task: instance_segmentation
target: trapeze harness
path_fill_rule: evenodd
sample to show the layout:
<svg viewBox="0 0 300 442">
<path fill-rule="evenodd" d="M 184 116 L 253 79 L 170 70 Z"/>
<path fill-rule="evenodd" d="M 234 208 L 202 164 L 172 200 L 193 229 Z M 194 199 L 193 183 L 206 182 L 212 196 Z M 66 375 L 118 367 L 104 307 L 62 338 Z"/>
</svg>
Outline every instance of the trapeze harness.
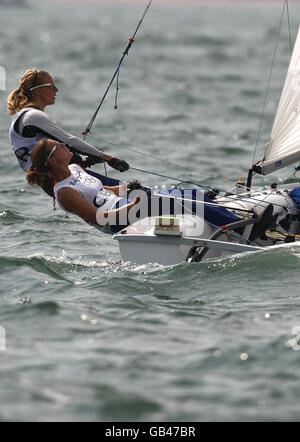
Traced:
<svg viewBox="0 0 300 442">
<path fill-rule="evenodd" d="M 30 157 L 33 147 L 40 139 L 49 138 L 65 143 L 72 150 L 86 155 L 90 155 L 101 158 L 102 152 L 79 138 L 68 133 L 53 123 L 45 112 L 37 109 L 28 107 L 23 109 L 15 115 L 12 121 L 9 132 L 9 137 L 12 148 L 18 160 L 20 167 L 26 172 L 32 165 Z"/>
</svg>

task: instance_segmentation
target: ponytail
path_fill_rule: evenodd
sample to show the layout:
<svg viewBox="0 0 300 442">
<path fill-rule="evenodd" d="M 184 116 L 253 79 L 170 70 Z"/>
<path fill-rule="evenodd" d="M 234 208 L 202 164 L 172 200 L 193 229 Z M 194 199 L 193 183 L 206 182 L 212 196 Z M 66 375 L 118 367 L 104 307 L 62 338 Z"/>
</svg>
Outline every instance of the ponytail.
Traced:
<svg viewBox="0 0 300 442">
<path fill-rule="evenodd" d="M 26 178 L 27 182 L 31 185 L 37 185 L 41 187 L 43 187 L 49 180 L 49 172 L 45 171 L 37 171 L 36 167 L 32 166 L 31 166 L 29 170 L 27 171 Z"/>
<path fill-rule="evenodd" d="M 25 108 L 33 105 L 32 94 L 31 88 L 37 85 L 40 80 L 42 75 L 47 74 L 47 72 L 39 70 L 35 68 L 32 68 L 25 71 L 19 81 L 19 87 L 10 93 L 7 99 L 7 109 L 9 114 L 12 115 L 16 113 Z"/>
<path fill-rule="evenodd" d="M 36 185 L 40 186 L 52 199 L 53 201 L 53 209 L 56 210 L 56 200 L 54 190 L 53 180 L 49 175 L 48 173 L 41 172 L 37 172 L 35 168 L 32 166 L 27 172 L 26 178 L 27 182 L 31 185 Z"/>
<path fill-rule="evenodd" d="M 14 114 L 18 112 L 29 105 L 30 103 L 28 96 L 26 96 L 23 89 L 22 88 L 18 88 L 18 89 L 13 90 L 8 97 L 7 102 L 7 109 L 10 115 Z"/>
</svg>

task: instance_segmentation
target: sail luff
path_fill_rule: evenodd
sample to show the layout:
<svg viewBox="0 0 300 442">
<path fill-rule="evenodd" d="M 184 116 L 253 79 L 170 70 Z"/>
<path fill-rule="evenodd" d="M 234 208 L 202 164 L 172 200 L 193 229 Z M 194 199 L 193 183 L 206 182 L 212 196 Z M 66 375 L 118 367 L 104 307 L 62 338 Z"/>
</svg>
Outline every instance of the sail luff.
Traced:
<svg viewBox="0 0 300 442">
<path fill-rule="evenodd" d="M 266 149 L 264 159 L 259 166 L 262 174 L 267 174 L 300 160 L 300 26 L 298 32 L 287 75 L 277 110 L 272 129 L 269 142 Z"/>
<path fill-rule="evenodd" d="M 272 136 L 270 137 L 275 139 L 277 137 L 277 133 L 281 131 L 283 126 L 283 124 L 292 112 L 292 110 L 296 108 L 297 107 L 297 103 L 299 99 L 296 95 L 294 96 L 290 96 L 289 94 L 285 94 L 283 93 L 282 95 L 281 102 L 278 108 L 277 114 L 275 119 L 271 135 Z"/>
<path fill-rule="evenodd" d="M 275 119 L 272 131 L 272 137 L 277 138 L 277 133 L 279 133 L 282 129 L 287 118 L 291 113 L 292 109 L 294 109 L 297 102 L 297 98 L 295 97 L 290 98 L 287 93 L 286 94 L 282 96 L 282 101 L 281 106 L 278 110 L 277 116 Z"/>
</svg>

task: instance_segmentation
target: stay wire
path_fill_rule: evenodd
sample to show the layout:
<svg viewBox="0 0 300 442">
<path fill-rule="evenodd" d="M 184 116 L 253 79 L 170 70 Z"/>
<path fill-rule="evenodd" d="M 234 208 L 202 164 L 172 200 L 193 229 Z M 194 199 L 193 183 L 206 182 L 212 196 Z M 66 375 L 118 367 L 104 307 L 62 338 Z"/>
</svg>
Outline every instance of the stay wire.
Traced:
<svg viewBox="0 0 300 442">
<path fill-rule="evenodd" d="M 264 119 L 267 100 L 269 94 L 269 90 L 271 82 L 274 67 L 277 51 L 278 46 L 280 37 L 283 20 L 285 10 L 287 2 L 285 0 L 281 17 L 280 22 L 279 28 L 276 41 L 272 62 L 269 76 L 265 95 L 263 107 L 262 111 L 258 130 L 255 147 L 252 162 L 252 167 L 255 163 L 255 159 L 257 151 L 260 136 L 262 127 L 262 124 Z"/>
<path fill-rule="evenodd" d="M 97 116 L 111 87 L 117 75 L 119 77 L 120 68 L 125 58 L 129 53 L 129 51 L 134 42 L 139 29 L 142 24 L 145 17 L 151 5 L 152 0 L 150 0 L 142 16 L 141 20 L 140 20 L 132 37 L 129 38 L 129 42 L 118 64 L 116 71 L 115 71 L 111 80 L 97 108 L 85 130 L 82 134 L 84 140 L 89 133 L 90 133 Z M 116 106 L 118 95 L 118 91 L 117 89 L 116 100 L 115 104 Z M 117 88 L 120 87 L 118 83 Z"/>
<path fill-rule="evenodd" d="M 183 182 L 189 184 L 195 185 L 202 188 L 207 190 L 212 191 L 217 190 L 213 188 L 193 181 L 185 180 L 184 181 L 180 179 L 172 177 L 155 172 L 137 168 L 131 167 L 130 166 L 130 170 L 136 171 L 147 174 L 160 177 L 163 178 L 180 182 L 181 183 Z"/>
<path fill-rule="evenodd" d="M 130 169 L 146 174 L 152 175 L 176 181 L 180 184 L 182 183 L 191 184 L 195 185 L 208 191 L 218 191 L 223 193 L 226 197 L 226 198 L 234 200 L 234 202 L 238 204 L 238 200 L 235 198 L 228 195 L 229 191 L 219 188 L 217 189 L 213 187 L 197 182 L 188 180 L 184 180 L 172 177 L 141 169 L 130 167 Z M 159 160 L 159 161 L 164 162 L 177 167 L 180 167 L 189 171 L 192 171 L 201 175 L 218 178 L 220 178 L 211 174 L 207 174 L 196 170 L 161 158 L 133 149 L 104 140 L 97 139 L 97 138 L 89 134 L 89 136 L 100 142 L 100 141 L 105 142 L 114 146 L 119 147 L 123 147 L 136 153 L 139 153 L 148 157 Z M 261 201 L 252 197 L 248 197 L 249 201 L 257 202 L 259 206 Z M 225 179 L 232 184 L 232 181 L 224 177 L 221 177 Z M 280 205 L 277 206 L 281 207 Z"/>
<path fill-rule="evenodd" d="M 183 183 L 192 184 L 209 191 L 218 191 L 223 193 L 226 197 L 226 198 L 234 200 L 238 205 L 238 200 L 228 195 L 229 191 L 219 188 L 217 189 L 213 187 L 197 182 L 188 180 L 184 180 L 172 177 L 141 169 L 130 167 L 130 169 L 146 174 L 152 175 L 176 181 L 180 184 Z M 140 151 L 110 142 L 105 140 L 101 140 L 89 134 L 90 137 L 100 142 L 104 142 L 111 145 L 118 147 L 122 147 L 126 149 L 140 154 L 160 161 L 177 167 L 203 175 L 209 177 L 220 178 L 211 174 L 207 174 L 185 166 L 172 162 L 163 159 Z M 252 197 L 249 197 L 248 199 L 255 202 L 259 202 L 261 201 Z M 220 177 L 226 180 L 232 184 L 232 181 L 224 177 Z"/>
<path fill-rule="evenodd" d="M 293 50 L 292 43 L 291 32 L 290 17 L 289 6 L 289 2 L 288 0 L 284 0 L 286 1 L 287 13 L 288 27 L 289 35 L 290 51 L 292 55 Z"/>
<path fill-rule="evenodd" d="M 118 144 L 102 139 L 100 139 L 90 134 L 87 135 L 100 143 L 104 142 L 112 146 L 119 147 L 124 149 L 141 155 L 150 158 L 154 159 L 163 163 L 168 164 L 172 166 L 178 167 L 187 171 L 196 173 L 205 177 L 210 178 L 222 179 L 227 182 L 233 185 L 233 181 L 226 177 L 225 176 L 206 173 L 192 168 L 184 165 L 173 162 L 169 160 L 166 160 L 160 157 L 150 154 L 144 152 L 136 149 L 133 145 L 128 145 L 132 147 L 129 147 L 124 145 Z"/>
<path fill-rule="evenodd" d="M 118 108 L 118 99 L 120 87 L 119 88 L 119 84 L 120 68 L 117 75 L 116 86 L 115 104 L 114 109 L 117 110 Z"/>
</svg>

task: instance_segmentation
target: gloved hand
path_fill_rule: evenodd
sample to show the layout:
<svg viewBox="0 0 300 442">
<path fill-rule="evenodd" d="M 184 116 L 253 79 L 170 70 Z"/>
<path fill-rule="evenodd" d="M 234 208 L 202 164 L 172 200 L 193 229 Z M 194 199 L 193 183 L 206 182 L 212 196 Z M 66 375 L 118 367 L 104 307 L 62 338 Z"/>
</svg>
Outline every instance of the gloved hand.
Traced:
<svg viewBox="0 0 300 442">
<path fill-rule="evenodd" d="M 128 182 L 127 185 L 127 189 L 130 190 L 136 190 L 141 188 L 141 183 L 137 180 L 133 180 L 135 181 Z"/>
<path fill-rule="evenodd" d="M 121 172 L 127 171 L 130 167 L 129 164 L 125 161 L 115 157 L 112 157 L 107 163 L 113 168 Z"/>
<path fill-rule="evenodd" d="M 94 165 L 99 163 L 103 163 L 104 161 L 102 157 L 98 157 L 91 155 L 90 155 L 84 161 L 83 160 L 84 168 L 88 168 Z"/>
</svg>

